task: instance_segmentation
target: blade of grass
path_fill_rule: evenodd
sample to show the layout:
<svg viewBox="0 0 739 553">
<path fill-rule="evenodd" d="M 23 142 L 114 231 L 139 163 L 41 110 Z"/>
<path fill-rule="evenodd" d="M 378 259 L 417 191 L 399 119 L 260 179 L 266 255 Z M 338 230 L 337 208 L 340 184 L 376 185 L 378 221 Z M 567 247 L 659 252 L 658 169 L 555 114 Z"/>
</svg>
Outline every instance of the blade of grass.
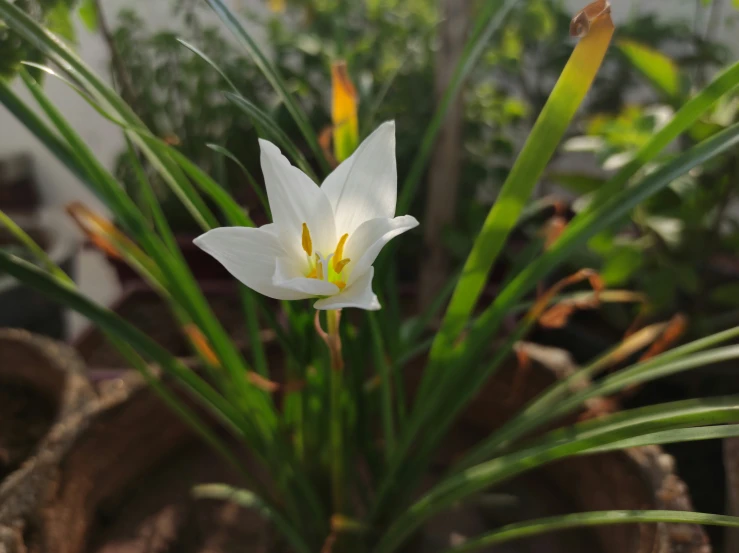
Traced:
<svg viewBox="0 0 739 553">
<path fill-rule="evenodd" d="M 64 128 L 71 134 L 64 137 L 71 143 L 82 145 L 82 152 L 78 152 L 76 146 L 69 149 L 90 177 L 89 181 L 106 195 L 106 202 L 118 216 L 125 220 L 128 229 L 137 238 L 148 253 L 159 260 L 178 302 L 187 307 L 197 324 L 205 332 L 218 355 L 228 369 L 242 375 L 246 374 L 246 365 L 214 316 L 193 278 L 187 269 L 179 250 L 165 251 L 158 238 L 147 230 L 148 224 L 136 207 L 122 191 L 115 181 L 95 159 L 83 143 L 61 117 L 54 122 L 60 131 Z M 143 127 L 142 123 L 120 97 L 88 67 L 64 44 L 7 0 L 0 0 L 0 17 L 17 33 L 40 48 L 47 57 L 51 59 L 87 91 L 102 108 L 116 114 L 110 118 L 124 120 L 133 127 Z M 261 431 L 272 434 L 275 429 L 270 422 L 276 415 L 263 405 L 259 392 L 243 378 L 234 378 L 234 390 L 242 390 L 250 396 L 249 409 L 257 408 L 261 414 L 248 421 Z M 169 158 L 158 159 L 144 141 L 134 134 L 131 138 L 163 175 L 168 184 L 191 185 Z M 320 506 L 307 496 L 308 503 L 316 507 L 311 513 L 320 513 Z M 325 518 L 319 517 L 316 522 L 320 526 L 325 524 Z M 275 443 L 274 436 L 270 436 L 269 443 Z"/>
<path fill-rule="evenodd" d="M 277 69 L 262 51 L 257 44 L 222 0 L 206 0 L 210 6 L 246 50 L 278 94 L 296 123 L 324 173 L 330 172 L 330 168 L 321 149 L 315 132 L 311 127 L 306 115 L 294 100 Z"/>
<path fill-rule="evenodd" d="M 739 421 L 739 397 L 734 396 L 663 404 L 641 409 L 622 412 L 599 420 L 585 422 L 563 429 L 552 431 L 525 449 L 475 466 L 443 480 L 399 516 L 393 520 L 374 551 L 378 553 L 393 553 L 425 521 L 464 498 L 517 475 L 548 463 L 575 455 L 586 450 L 643 435 L 671 429 L 686 428 L 698 425 L 733 423 Z"/>
<path fill-rule="evenodd" d="M 479 463 L 487 459 L 510 446 L 513 441 L 532 431 L 575 411 L 589 399 L 608 395 L 628 387 L 716 363 L 739 358 L 739 346 L 728 346 L 697 353 L 668 361 L 646 362 L 617 372 L 597 383 L 563 398 L 556 392 L 562 392 L 561 387 L 557 385 L 524 409 L 506 424 L 485 440 L 461 461 L 457 470 Z M 582 377 L 584 371 L 580 371 L 574 378 Z M 595 363 L 588 368 L 594 367 Z"/>
<path fill-rule="evenodd" d="M 232 152 L 222 146 L 212 143 L 208 143 L 206 146 L 219 154 L 229 159 L 239 167 L 245 175 L 250 186 L 259 199 L 262 208 L 269 219 L 271 219 L 271 212 L 265 192 L 248 169 L 244 166 Z"/>
<path fill-rule="evenodd" d="M 534 520 L 506 525 L 494 531 L 468 541 L 462 545 L 449 549 L 444 553 L 471 553 L 493 545 L 556 531 L 597 526 L 642 523 L 661 523 L 694 524 L 731 527 L 739 527 L 739 518 L 713 514 L 686 512 L 687 511 L 639 510 L 625 511 L 597 511 L 565 515 Z"/>
<path fill-rule="evenodd" d="M 421 427 L 426 414 L 439 407 L 439 397 L 444 395 L 446 378 L 454 378 L 459 371 L 446 370 L 453 365 L 443 360 L 465 326 L 479 297 L 492 266 L 523 209 L 527 200 L 590 87 L 601 64 L 615 29 L 608 13 L 594 21 L 588 35 L 581 39 L 562 73 L 513 167 L 472 248 L 455 288 L 441 325 L 432 344 L 430 359 L 421 381 L 410 420 L 403 434 L 393 467 L 379 493 L 377 512 L 381 512 L 391 488 L 396 487 L 396 473 Z"/>
<path fill-rule="evenodd" d="M 155 137 L 150 136 L 145 138 L 148 144 L 155 150 L 160 150 L 163 156 L 169 154 L 172 158 L 182 169 L 198 186 L 221 210 L 230 225 L 253 227 L 254 223 L 242 207 L 238 205 L 232 197 L 213 179 L 177 149 L 170 146 Z"/>
<path fill-rule="evenodd" d="M 581 39 L 565 67 L 488 215 L 467 259 L 431 351 L 431 359 L 438 359 L 452 346 L 468 320 L 486 282 L 490 271 L 533 190 L 571 121 L 585 97 L 605 56 L 614 31 L 610 15 L 606 14 L 594 21 L 589 33 Z M 429 386 L 438 385 L 444 381 L 443 374 L 439 376 L 440 366 L 433 363 L 426 372 L 419 393 L 419 401 L 423 401 L 425 393 Z"/>
<path fill-rule="evenodd" d="M 103 117 L 113 123 L 127 130 L 134 130 L 151 146 L 155 148 L 161 145 L 165 147 L 164 154 L 156 155 L 146 147 L 141 149 L 165 181 L 187 209 L 202 229 L 207 231 L 217 225 L 217 220 L 181 172 L 166 155 L 166 148 L 170 148 L 162 141 L 151 136 L 147 129 L 134 128 L 132 124 L 110 113 L 95 100 L 88 95 L 87 91 L 56 72 L 52 68 L 33 63 L 24 64 L 38 69 L 60 80 L 76 92 Z M 30 85 L 25 76 L 31 77 L 29 73 L 21 74 L 28 87 Z"/>
<path fill-rule="evenodd" d="M 658 445 L 700 441 L 731 438 L 739 436 L 739 425 L 735 424 L 731 425 L 727 425 L 682 429 L 659 432 L 613 443 L 608 445 L 590 449 L 584 452 L 583 455 L 588 455 L 639 447 Z"/>
<path fill-rule="evenodd" d="M 510 309 L 550 271 L 560 264 L 569 254 L 599 232 L 617 222 L 635 206 L 667 185 L 682 174 L 739 144 L 739 125 L 735 125 L 700 144 L 651 173 L 635 186 L 626 188 L 593 211 L 576 226 L 569 225 L 556 243 L 521 272 L 498 295 L 492 304 L 471 325 L 467 340 L 457 348 L 455 352 L 442 361 L 445 365 L 458 367 L 452 372 L 459 377 L 459 381 L 465 381 L 465 390 L 454 402 L 463 405 L 469 397 L 493 372 L 487 371 L 474 371 L 469 373 L 459 367 L 468 367 L 470 371 L 483 354 Z M 445 405 L 445 411 L 452 412 L 451 405 Z M 531 325 L 532 321 L 525 321 L 521 324 Z"/>
<path fill-rule="evenodd" d="M 259 330 L 258 311 L 257 299 L 254 292 L 243 285 L 239 284 L 239 293 L 245 314 L 247 331 L 249 338 L 250 349 L 255 370 L 259 374 L 265 377 L 269 375 L 267 360 L 263 342 L 262 342 Z"/>
<path fill-rule="evenodd" d="M 292 525 L 260 497 L 250 490 L 237 489 L 225 484 L 202 484 L 195 487 L 192 492 L 193 496 L 198 499 L 214 499 L 233 502 L 242 507 L 255 510 L 264 518 L 274 524 L 290 544 L 296 553 L 313 553 L 310 548 Z"/>
<path fill-rule="evenodd" d="M 526 268 L 503 292 L 476 323 L 479 328 L 489 325 L 496 328 L 508 306 L 499 309 L 507 300 L 508 294 L 516 294 L 516 301 L 563 258 L 581 243 L 584 236 L 588 239 L 595 234 L 589 226 L 595 224 L 602 217 L 609 214 L 608 208 L 604 209 L 604 204 L 613 207 L 628 196 L 625 185 L 645 164 L 653 159 L 678 136 L 687 130 L 722 96 L 739 86 L 739 62 L 716 77 L 713 82 L 681 108 L 672 120 L 639 151 L 633 160 L 614 176 L 598 193 L 590 208 L 576 216 L 552 249 Z M 730 148 L 735 138 L 736 128 L 726 131 L 721 139 L 710 144 L 705 143 L 691 149 L 681 161 L 687 161 L 691 154 L 703 158 L 703 152 L 714 146 L 723 151 L 725 147 L 722 143 L 725 139 L 725 146 Z M 680 161 L 674 161 L 662 168 L 661 187 L 667 184 L 692 167 L 679 169 Z M 614 217 L 608 219 L 607 224 L 597 226 L 597 231 L 611 224 L 646 196 L 642 196 L 635 201 L 630 202 L 626 210 L 618 209 Z M 656 185 L 656 174 L 643 179 L 642 185 L 645 192 L 648 184 Z M 706 160 L 702 159 L 696 163 L 690 162 L 691 167 Z M 719 151 L 706 158 L 714 157 Z"/>
<path fill-rule="evenodd" d="M 594 199 L 588 208 L 576 216 L 573 222 L 578 221 L 613 195 L 621 191 L 632 177 L 638 173 L 645 164 L 652 160 L 679 136 L 689 130 L 719 99 L 739 86 L 739 61 L 721 72 L 715 78 L 709 85 L 689 100 L 676 112 L 674 117 L 637 152 L 632 160 L 623 167 L 598 190 Z"/>
<path fill-rule="evenodd" d="M 231 373 L 233 392 L 237 391 L 253 399 L 249 404 L 250 410 L 258 410 L 260 416 L 255 418 L 254 423 L 261 426 L 261 431 L 270 434 L 276 430 L 276 412 L 264 403 L 268 398 L 261 390 L 257 390 L 246 381 L 244 375 L 248 372 L 248 368 L 211 310 L 191 274 L 187 269 L 179 249 L 154 196 L 150 195 L 150 206 L 158 213 L 159 231 L 170 247 L 166 251 L 148 228 L 148 223 L 136 206 L 114 179 L 98 161 L 81 138 L 68 124 L 40 88 L 25 71 L 20 71 L 25 82 L 43 110 L 69 144 L 77 158 L 105 198 L 108 206 L 120 217 L 151 256 L 157 260 L 176 302 L 188 309 L 194 321 L 205 333 L 223 364 Z"/>
<path fill-rule="evenodd" d="M 166 387 L 153 373 L 147 364 L 129 344 L 110 332 L 106 332 L 106 336 L 128 361 L 144 378 L 146 382 L 160 397 L 164 403 L 193 429 L 211 447 L 218 453 L 251 485 L 253 480 L 235 455 L 221 439 L 201 420 L 199 416 Z"/>
<path fill-rule="evenodd" d="M 139 330 L 107 309 L 97 305 L 75 290 L 60 283 L 37 267 L 25 261 L 0 250 L 0 268 L 24 283 L 38 290 L 53 299 L 79 312 L 94 322 L 102 329 L 161 366 L 163 370 L 174 377 L 217 416 L 222 421 L 237 434 L 252 440 L 253 436 L 241 415 L 221 396 L 208 384 Z"/>
<path fill-rule="evenodd" d="M 74 287 L 74 282 L 48 255 L 43 248 L 36 243 L 33 239 L 4 212 L 0 209 L 0 226 L 3 226 L 33 255 L 52 276 L 61 282 Z"/>
<path fill-rule="evenodd" d="M 82 87 L 96 104 L 114 120 L 122 120 L 135 127 L 143 127 L 142 122 L 112 88 L 98 77 L 67 45 L 8 0 L 0 0 L 0 16 L 12 29 L 41 50 L 46 57 L 54 61 L 77 85 Z M 207 207 L 197 195 L 188 181 L 180 175 L 169 159 L 159 159 L 143 144 L 137 144 L 154 165 L 167 170 L 162 173 L 164 179 L 189 210 L 192 216 L 203 226 L 209 220 L 214 221 Z"/>
<path fill-rule="evenodd" d="M 199 57 L 214 69 L 223 79 L 235 93 L 239 92 L 237 88 L 227 75 L 210 57 L 197 47 L 180 38 L 176 38 L 178 42 Z"/>
<path fill-rule="evenodd" d="M 313 170 L 300 150 L 295 146 L 291 140 L 264 111 L 242 96 L 228 92 L 224 92 L 225 97 L 243 111 L 260 131 L 266 135 L 265 137 L 274 142 L 308 175 L 315 181 L 318 180 Z"/>
</svg>

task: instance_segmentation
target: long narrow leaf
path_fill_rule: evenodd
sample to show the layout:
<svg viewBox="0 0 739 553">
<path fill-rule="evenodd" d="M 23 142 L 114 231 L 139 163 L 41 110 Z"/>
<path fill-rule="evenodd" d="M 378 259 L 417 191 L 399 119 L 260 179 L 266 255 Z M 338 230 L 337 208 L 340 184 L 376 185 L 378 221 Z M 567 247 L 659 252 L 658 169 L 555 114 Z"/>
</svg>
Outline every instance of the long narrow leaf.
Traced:
<svg viewBox="0 0 739 553">
<path fill-rule="evenodd" d="M 478 299 L 491 269 L 533 190 L 576 112 L 587 94 L 609 46 L 614 30 L 610 15 L 606 14 L 595 21 L 587 35 L 581 39 L 562 73 L 513 167 L 494 205 L 488 215 L 467 259 L 431 352 L 432 359 L 438 359 L 451 345 L 464 327 Z M 423 379 L 426 386 L 433 384 L 439 367 L 432 366 Z M 423 384 L 419 393 L 422 399 L 425 388 Z"/>
<path fill-rule="evenodd" d="M 248 116 L 252 121 L 254 125 L 267 135 L 266 137 L 274 142 L 283 149 L 288 156 L 307 174 L 317 181 L 315 174 L 305 158 L 289 138 L 264 111 L 242 96 L 227 92 L 226 91 L 225 96 Z"/>
<path fill-rule="evenodd" d="M 551 432 L 528 448 L 470 468 L 439 483 L 417 502 L 399 516 L 395 518 L 375 549 L 375 553 L 391 553 L 397 550 L 403 543 L 424 521 L 466 497 L 517 475 L 553 461 L 579 454 L 583 451 L 616 442 L 656 432 L 702 425 L 733 423 L 739 422 L 739 396 L 706 400 L 693 400 L 655 406 L 616 414 L 600 420 L 586 422 L 567 428 Z"/>
<path fill-rule="evenodd" d="M 596 234 L 618 221 L 638 204 L 655 193 L 686 172 L 739 144 L 739 125 L 734 125 L 681 155 L 647 176 L 639 184 L 623 190 L 594 210 L 575 228 L 568 227 L 559 239 L 551 248 L 529 265 L 497 296 L 495 300 L 472 325 L 468 338 L 454 355 L 455 365 L 469 367 L 480 357 L 507 313 L 542 278 L 566 259 L 568 255 Z M 489 373 L 480 372 L 468 382 L 471 389 L 479 385 L 481 380 L 488 377 Z M 445 363 L 453 362 L 450 357 Z"/>
<path fill-rule="evenodd" d="M 469 365 L 448 362 L 446 358 L 466 324 L 479 297 L 490 270 L 521 213 L 524 206 L 591 85 L 604 57 L 614 31 L 611 16 L 607 13 L 594 21 L 589 34 L 580 40 L 525 144 L 494 205 L 490 211 L 467 259 L 440 328 L 433 341 L 430 358 L 422 379 L 409 423 L 406 427 L 390 470 L 379 492 L 375 512 L 380 513 L 388 502 L 391 490 L 400 487 L 397 480 L 399 470 L 424 422 L 437 409 L 445 409 L 450 416 L 450 422 L 472 393 L 453 399 L 457 408 L 449 409 L 441 404 L 447 390 L 446 378 L 459 378 L 460 368 Z M 486 334 L 485 345 L 490 343 L 491 336 Z M 477 389 L 482 375 L 476 375 Z M 482 346 L 482 340 L 474 340 L 475 344 Z M 437 429 L 447 429 L 446 423 Z"/>
<path fill-rule="evenodd" d="M 0 226 L 4 226 L 18 241 L 21 244 L 26 247 L 31 254 L 44 266 L 49 273 L 61 282 L 70 285 L 74 284 L 72 280 L 48 255 L 44 249 L 40 246 L 19 226 L 4 212 L 0 209 Z"/>
<path fill-rule="evenodd" d="M 268 218 L 271 218 L 271 212 L 266 194 L 265 192 L 248 169 L 244 165 L 231 151 L 222 146 L 211 143 L 206 144 L 206 146 L 215 152 L 229 159 L 239 167 L 244 174 L 250 186 L 259 199 L 261 206 Z"/>
<path fill-rule="evenodd" d="M 318 141 L 316 133 L 311 127 L 307 117 L 297 104 L 288 90 L 286 85 L 276 68 L 262 51 L 257 44 L 222 0 L 206 0 L 222 21 L 231 31 L 240 43 L 247 51 L 278 94 L 293 118 L 323 171 L 327 173 L 330 169 Z"/>
<path fill-rule="evenodd" d="M 182 39 L 177 38 L 177 41 L 198 56 L 215 70 L 219 74 L 235 93 L 239 92 L 237 88 L 223 70 L 206 54 L 202 50 Z"/>
<path fill-rule="evenodd" d="M 551 532 L 579 528 L 598 526 L 643 523 L 661 523 L 694 524 L 730 527 L 739 527 L 739 518 L 720 515 L 680 511 L 648 510 L 634 510 L 630 511 L 609 511 L 580 513 L 540 519 L 506 525 L 481 537 L 471 539 L 460 546 L 449 549 L 444 553 L 471 553 L 498 544 Z"/>
<path fill-rule="evenodd" d="M 196 486 L 192 493 L 196 499 L 215 499 L 223 501 L 231 501 L 242 507 L 255 510 L 264 518 L 274 524 L 294 549 L 295 553 L 312 553 L 310 548 L 293 526 L 259 496 L 250 490 L 236 489 L 225 484 L 206 484 Z"/>
<path fill-rule="evenodd" d="M 586 214 L 599 206 L 610 197 L 622 190 L 631 178 L 638 173 L 645 164 L 651 161 L 679 136 L 688 131 L 719 99 L 739 86 L 739 61 L 715 76 L 717 77 L 705 88 L 688 101 L 676 112 L 674 117 L 637 152 L 632 160 L 621 169 L 596 192 L 596 196 L 590 207 L 577 215 L 571 224 L 577 224 Z"/>
<path fill-rule="evenodd" d="M 106 331 L 156 363 L 173 376 L 207 406 L 211 407 L 214 413 L 238 434 L 251 440 L 253 436 L 245 425 L 242 416 L 235 410 L 208 384 L 139 330 L 112 312 L 95 304 L 75 290 L 61 284 L 53 278 L 31 264 L 0 250 L 0 267 L 4 271 L 55 300 L 79 312 L 94 322 Z"/>
<path fill-rule="evenodd" d="M 689 442 L 732 438 L 739 436 L 739 425 L 735 424 L 717 426 L 682 429 L 659 432 L 613 443 L 606 446 L 602 446 L 586 450 L 581 454 L 588 455 L 618 450 L 648 446 Z"/>
<path fill-rule="evenodd" d="M 643 363 L 620 371 L 566 398 L 556 402 L 552 401 L 553 395 L 547 394 L 539 401 L 535 401 L 518 414 L 508 423 L 484 441 L 462 461 L 462 466 L 470 466 L 486 459 L 509 446 L 512 441 L 535 429 L 575 411 L 589 399 L 609 395 L 625 388 L 715 363 L 739 358 L 739 345 L 720 348 L 685 356 L 666 362 Z M 558 386 L 552 391 L 559 391 Z"/>
<path fill-rule="evenodd" d="M 80 86 L 84 89 L 97 106 L 114 121 L 121 120 L 134 127 L 143 127 L 143 123 L 130 108 L 111 87 L 96 75 L 77 55 L 73 50 L 51 32 L 41 26 L 29 16 L 8 0 L 0 0 L 0 18 L 6 21 L 9 27 L 40 49 L 46 57 L 52 60 Z M 163 178 L 188 209 L 193 217 L 204 227 L 215 225 L 215 220 L 207 207 L 198 196 L 187 179 L 183 178 L 178 169 L 170 159 L 156 157 L 145 144 L 139 142 L 139 138 L 134 136 L 134 140 L 153 165 L 161 169 Z"/>
</svg>

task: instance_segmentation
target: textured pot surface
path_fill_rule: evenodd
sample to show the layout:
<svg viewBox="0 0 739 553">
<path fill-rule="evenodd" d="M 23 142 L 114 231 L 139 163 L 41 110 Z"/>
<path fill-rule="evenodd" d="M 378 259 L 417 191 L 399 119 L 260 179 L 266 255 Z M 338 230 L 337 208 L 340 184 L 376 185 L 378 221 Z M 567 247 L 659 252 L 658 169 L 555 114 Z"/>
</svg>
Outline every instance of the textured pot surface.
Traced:
<svg viewBox="0 0 739 553">
<path fill-rule="evenodd" d="M 184 553 L 263 551 L 269 540 L 268 529 L 251 513 L 232 505 L 193 501 L 188 493 L 192 483 L 222 481 L 238 484 L 238 478 L 211 452 L 194 439 L 188 430 L 135 376 L 128 374 L 106 381 L 98 397 L 87 402 L 85 409 L 66 420 L 64 439 L 47 437 L 47 444 L 63 443 L 44 472 L 38 459 L 28 462 L 30 478 L 8 498 L 11 504 L 31 496 L 26 509 L 0 519 L 4 531 L 23 537 L 9 553 L 148 553 L 152 551 L 180 551 Z M 673 471 L 671 459 L 655 447 L 557 462 L 484 494 L 482 506 L 454 511 L 432 522 L 414 552 L 434 553 L 451 542 L 508 522 L 555 513 L 607 509 L 652 508 L 690 508 L 687 491 Z M 706 553 L 710 551 L 700 527 L 687 526 L 658 527 L 645 525 L 606 528 L 552 535 L 495 548 L 496 553 Z M 432 472 L 442 471 L 454 457 L 491 430 L 556 377 L 551 369 L 538 362 L 532 366 L 522 389 L 517 384 L 515 367 L 502 369 L 472 405 L 446 445 Z"/>
</svg>

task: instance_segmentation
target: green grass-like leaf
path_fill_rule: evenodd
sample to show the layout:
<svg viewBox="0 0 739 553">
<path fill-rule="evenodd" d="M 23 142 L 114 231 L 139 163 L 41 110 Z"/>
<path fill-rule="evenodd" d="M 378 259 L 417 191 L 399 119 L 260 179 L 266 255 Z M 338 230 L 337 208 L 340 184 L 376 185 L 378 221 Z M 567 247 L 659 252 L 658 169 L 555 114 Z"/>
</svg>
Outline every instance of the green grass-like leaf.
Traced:
<svg viewBox="0 0 739 553">
<path fill-rule="evenodd" d="M 620 413 L 599 420 L 585 422 L 549 433 L 527 448 L 472 467 L 460 473 L 443 480 L 412 506 L 395 518 L 375 549 L 375 553 L 393 553 L 424 522 L 456 502 L 477 492 L 548 463 L 616 442 L 671 429 L 687 428 L 698 425 L 733 423 L 739 421 L 739 396 L 669 403 Z"/>
<path fill-rule="evenodd" d="M 477 538 L 472 539 L 460 546 L 449 549 L 444 553 L 469 553 L 498 544 L 551 532 L 571 529 L 598 526 L 643 523 L 662 523 L 695 524 L 730 527 L 739 527 L 739 518 L 712 514 L 687 512 L 683 511 L 647 510 L 635 510 L 625 511 L 598 511 L 538 519 L 519 523 L 510 524 Z"/>
<path fill-rule="evenodd" d="M 283 79 L 274 65 L 262 51 L 256 42 L 241 24 L 236 17 L 229 9 L 222 0 L 206 0 L 210 6 L 249 54 L 280 97 L 285 106 L 293 118 L 323 171 L 328 174 L 330 168 L 321 148 L 316 134 L 303 110 L 299 107 Z"/>
</svg>

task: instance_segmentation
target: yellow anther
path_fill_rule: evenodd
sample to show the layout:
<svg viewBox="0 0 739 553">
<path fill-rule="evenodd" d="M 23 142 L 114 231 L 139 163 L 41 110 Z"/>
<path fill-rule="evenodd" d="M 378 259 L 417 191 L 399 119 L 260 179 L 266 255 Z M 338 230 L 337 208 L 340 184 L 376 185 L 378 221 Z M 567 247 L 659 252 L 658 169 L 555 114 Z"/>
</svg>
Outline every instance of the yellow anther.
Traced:
<svg viewBox="0 0 739 553">
<path fill-rule="evenodd" d="M 334 284 L 341 290 L 342 290 L 346 287 L 346 283 L 341 281 L 335 281 Z"/>
<path fill-rule="evenodd" d="M 334 253 L 333 260 L 333 266 L 336 273 L 340 273 L 341 269 L 337 267 L 342 267 L 347 264 L 344 262 L 343 255 L 344 246 L 348 238 L 348 233 L 345 233 L 340 239 Z"/>
<path fill-rule="evenodd" d="M 306 223 L 302 223 L 302 246 L 307 255 L 311 256 L 313 252 L 312 243 L 310 232 Z"/>
<path fill-rule="evenodd" d="M 306 278 L 310 278 L 317 279 L 318 277 L 316 268 L 313 268 L 307 276 Z"/>
<path fill-rule="evenodd" d="M 340 274 L 343 269 L 351 260 L 349 259 L 342 259 L 342 260 L 338 262 L 339 263 L 334 262 L 334 270 L 336 274 Z"/>
</svg>

